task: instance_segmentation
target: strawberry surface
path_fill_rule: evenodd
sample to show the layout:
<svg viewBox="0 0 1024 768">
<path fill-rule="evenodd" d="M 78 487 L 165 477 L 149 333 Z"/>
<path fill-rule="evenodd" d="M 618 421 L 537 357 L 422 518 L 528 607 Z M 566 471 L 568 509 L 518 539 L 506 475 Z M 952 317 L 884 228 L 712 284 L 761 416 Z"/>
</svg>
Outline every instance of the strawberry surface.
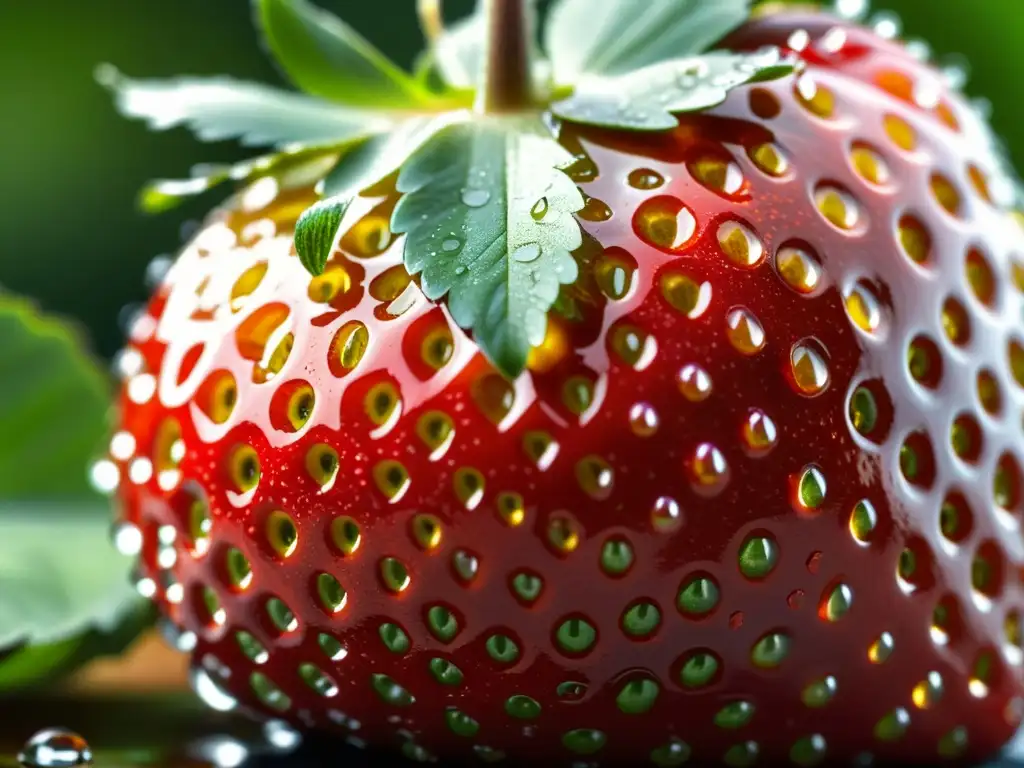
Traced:
<svg viewBox="0 0 1024 768">
<path fill-rule="evenodd" d="M 293 253 L 292 228 L 315 194 L 263 180 L 213 217 L 183 252 L 131 334 L 121 421 L 138 454 L 122 456 L 124 517 L 143 531 L 142 574 L 170 619 L 198 636 L 194 662 L 206 681 L 254 712 L 404 750 L 406 756 L 676 765 L 689 760 L 744 765 L 852 760 L 977 759 L 1002 745 L 1021 720 L 1021 406 L 1024 401 L 1024 331 L 1020 324 L 1024 232 L 990 183 L 996 162 L 980 120 L 938 75 L 896 43 L 822 16 L 778 14 L 753 21 L 727 41 L 735 49 L 782 43 L 801 53 L 807 68 L 796 76 L 735 90 L 724 104 L 656 137 L 566 127 L 561 142 L 582 157 L 569 172 L 587 195 L 580 280 L 567 290 L 527 373 L 511 384 L 494 371 L 444 309 L 425 300 L 402 267 L 402 241 L 387 228 L 398 195 L 386 184 L 358 199 L 324 275 L 311 279 Z"/>
</svg>

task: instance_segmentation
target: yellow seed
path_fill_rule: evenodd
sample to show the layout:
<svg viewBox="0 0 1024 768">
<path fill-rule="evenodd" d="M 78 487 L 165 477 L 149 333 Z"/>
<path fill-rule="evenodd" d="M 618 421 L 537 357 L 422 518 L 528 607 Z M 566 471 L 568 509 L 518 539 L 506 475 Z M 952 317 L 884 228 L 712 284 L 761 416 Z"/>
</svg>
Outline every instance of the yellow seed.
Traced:
<svg viewBox="0 0 1024 768">
<path fill-rule="evenodd" d="M 845 298 L 845 304 L 848 315 L 853 323 L 866 333 L 876 333 L 881 323 L 881 307 L 873 291 L 864 282 L 856 282 Z"/>
<path fill-rule="evenodd" d="M 816 257 L 802 248 L 791 246 L 780 248 L 776 256 L 776 267 L 783 280 L 794 290 L 802 294 L 810 294 L 819 286 L 822 276 L 822 270 Z"/>
<path fill-rule="evenodd" d="M 372 474 L 376 485 L 383 495 L 392 503 L 399 501 L 410 485 L 410 480 L 407 470 L 400 462 L 393 460 L 383 460 L 374 466 Z"/>
<path fill-rule="evenodd" d="M 692 212 L 680 201 L 674 198 L 662 196 L 650 199 L 641 204 L 634 216 L 634 225 L 641 238 L 654 247 L 673 252 L 681 252 L 687 247 L 696 233 L 696 220 Z"/>
<path fill-rule="evenodd" d="M 366 351 L 369 341 L 369 333 L 365 325 L 357 321 L 352 321 L 343 326 L 335 336 L 331 346 L 332 361 L 336 361 L 338 365 L 332 365 L 332 370 L 342 373 L 347 373 L 358 365 Z"/>
<path fill-rule="evenodd" d="M 695 179 L 704 186 L 714 191 L 727 195 L 733 195 L 740 191 L 744 180 L 739 166 L 730 160 L 708 155 L 700 157 L 687 163 L 688 168 Z"/>
<path fill-rule="evenodd" d="M 619 324 L 613 330 L 610 336 L 610 343 L 612 348 L 623 362 L 636 370 L 643 370 L 651 363 L 656 353 L 656 343 L 654 337 L 634 326 L 626 324 Z"/>
<path fill-rule="evenodd" d="M 163 471 L 174 470 L 178 468 L 184 455 L 185 447 L 182 441 L 182 434 L 179 422 L 171 416 L 163 420 L 157 429 L 153 444 L 153 460 L 154 468 L 158 473 Z"/>
<path fill-rule="evenodd" d="M 767 142 L 752 147 L 748 153 L 749 157 L 759 169 L 768 175 L 778 177 L 786 173 L 789 167 L 789 162 L 781 150 L 774 143 Z"/>
<path fill-rule="evenodd" d="M 203 409 L 214 423 L 223 424 L 229 419 L 237 402 L 237 387 L 234 377 L 226 371 L 215 375 L 212 381 L 208 401 Z"/>
<path fill-rule="evenodd" d="M 376 426 L 383 426 L 390 423 L 398 414 L 401 403 L 397 388 L 391 382 L 382 382 L 373 386 L 366 395 L 364 407 L 369 418 Z"/>
<path fill-rule="evenodd" d="M 614 474 L 611 466 L 601 457 L 594 455 L 583 457 L 576 465 L 576 477 L 581 489 L 589 496 L 596 500 L 604 500 L 611 494 L 614 480 Z"/>
<path fill-rule="evenodd" d="M 454 350 L 454 342 L 452 334 L 447 324 L 432 329 L 425 335 L 421 345 L 421 356 L 424 362 L 431 368 L 438 370 L 444 366 L 451 358 Z"/>
<path fill-rule="evenodd" d="M 815 193 L 815 202 L 821 214 L 836 227 L 843 230 L 849 230 L 855 227 L 859 219 L 859 212 L 856 202 L 846 193 L 834 187 L 821 187 Z"/>
<path fill-rule="evenodd" d="M 887 114 L 883 119 L 883 126 L 887 135 L 897 147 L 907 151 L 911 151 L 916 147 L 917 139 L 915 131 L 906 121 L 892 114 Z"/>
<path fill-rule="evenodd" d="M 690 464 L 692 478 L 698 487 L 711 488 L 719 485 L 727 478 L 728 470 L 725 458 L 719 449 L 709 443 L 702 443 L 697 447 Z"/>
<path fill-rule="evenodd" d="M 810 76 L 805 74 L 798 79 L 795 88 L 797 98 L 800 104 L 813 114 L 823 118 L 830 118 L 834 112 L 834 96 L 828 88 L 815 82 Z"/>
<path fill-rule="evenodd" d="M 883 185 L 888 183 L 891 177 L 891 172 L 885 160 L 874 150 L 864 145 L 856 145 L 851 151 L 850 158 L 852 166 L 860 176 L 870 183 L 877 185 Z"/>
<path fill-rule="evenodd" d="M 278 557 L 287 558 L 293 555 L 298 545 L 299 537 L 298 530 L 293 519 L 285 512 L 277 510 L 269 514 L 264 528 L 268 544 Z"/>
<path fill-rule="evenodd" d="M 558 551 L 565 554 L 570 553 L 576 549 L 580 542 L 580 535 L 574 520 L 565 513 L 556 512 L 551 517 L 548 524 L 548 542 Z"/>
<path fill-rule="evenodd" d="M 494 424 L 500 424 L 510 412 L 514 404 L 515 394 L 513 386 L 502 375 L 495 373 L 488 373 L 477 379 L 470 388 L 474 400 L 483 414 Z"/>
<path fill-rule="evenodd" d="M 968 166 L 968 176 L 975 191 L 985 202 L 991 204 L 992 200 L 986 176 L 978 167 L 972 164 Z"/>
<path fill-rule="evenodd" d="M 255 450 L 250 445 L 240 445 L 232 452 L 230 460 L 230 475 L 236 490 L 242 493 L 246 493 L 255 489 L 259 482 L 261 473 L 259 460 Z"/>
<path fill-rule="evenodd" d="M 294 334 L 287 332 L 278 342 L 269 358 L 255 365 L 253 369 L 253 382 L 258 383 L 264 383 L 271 380 L 280 373 L 289 358 L 294 345 Z"/>
<path fill-rule="evenodd" d="M 403 293 L 412 280 L 407 270 L 401 265 L 396 265 L 383 271 L 372 280 L 369 287 L 369 293 L 376 300 L 382 302 L 392 302 Z"/>
<path fill-rule="evenodd" d="M 960 212 L 961 202 L 959 193 L 948 178 L 936 173 L 931 175 L 930 186 L 933 195 L 941 207 L 948 213 L 953 216 L 958 216 Z"/>
<path fill-rule="evenodd" d="M 319 303 L 330 303 L 339 295 L 347 293 L 351 288 L 351 278 L 348 272 L 341 266 L 330 266 L 321 275 L 313 277 L 309 284 L 307 292 L 310 300 Z"/>
<path fill-rule="evenodd" d="M 667 272 L 660 278 L 660 288 L 663 296 L 670 306 L 691 319 L 698 318 L 706 309 L 711 299 L 711 285 L 706 282 L 699 284 L 687 275 L 677 272 Z"/>
<path fill-rule="evenodd" d="M 719 228 L 717 235 L 720 246 L 731 262 L 743 267 L 754 267 L 761 261 L 763 254 L 763 246 L 755 234 L 749 229 L 743 225 L 733 221 L 724 222 Z"/>
<path fill-rule="evenodd" d="M 562 393 L 563 402 L 568 410 L 575 415 L 580 416 L 587 412 L 593 402 L 593 384 L 588 378 L 581 376 L 573 376 L 566 380 L 563 386 Z"/>
<path fill-rule="evenodd" d="M 931 238 L 921 224 L 915 219 L 904 217 L 898 227 L 898 236 L 903 249 L 910 259 L 916 263 L 923 264 L 928 260 L 931 248 Z"/>
<path fill-rule="evenodd" d="M 331 540 L 340 553 L 347 556 L 352 555 L 359 547 L 361 543 L 361 534 L 360 527 L 352 517 L 342 516 L 333 520 L 330 528 Z"/>
<path fill-rule="evenodd" d="M 559 451 L 559 445 L 549 433 L 541 431 L 531 431 L 524 434 L 523 439 L 523 449 L 529 459 L 541 470 L 545 470 L 550 467 Z"/>
<path fill-rule="evenodd" d="M 894 642 L 892 636 L 889 632 L 883 632 L 870 646 L 868 652 L 868 657 L 871 663 L 876 664 L 882 664 L 888 659 L 892 652 L 894 647 Z"/>
<path fill-rule="evenodd" d="M 943 692 L 943 682 L 941 676 L 938 672 L 933 671 L 928 673 L 926 679 L 921 681 L 913 688 L 911 697 L 914 705 L 919 709 L 928 709 L 935 705 L 941 697 Z"/>
<path fill-rule="evenodd" d="M 475 509 L 483 499 L 485 488 L 485 481 L 483 475 L 477 469 L 470 467 L 462 467 L 455 471 L 453 478 L 453 487 L 457 498 L 467 510 Z"/>
<path fill-rule="evenodd" d="M 422 513 L 414 516 L 410 522 L 412 539 L 420 548 L 427 551 L 435 549 L 439 546 L 442 540 L 442 525 L 439 519 L 433 515 Z"/>
<path fill-rule="evenodd" d="M 232 312 L 237 312 L 243 308 L 245 304 L 244 300 L 256 290 L 262 281 L 268 270 L 268 262 L 260 262 L 248 268 L 234 283 L 231 293 L 230 305 Z"/>
<path fill-rule="evenodd" d="M 438 411 L 431 411 L 422 415 L 417 422 L 416 431 L 419 438 L 431 452 L 430 457 L 435 460 L 443 456 L 454 439 L 455 429 L 452 419 L 445 413 Z"/>
<path fill-rule="evenodd" d="M 345 235 L 340 244 L 343 249 L 355 256 L 362 258 L 370 258 L 378 255 L 386 251 L 393 239 L 388 219 L 372 212 L 359 220 Z"/>
<path fill-rule="evenodd" d="M 288 421 L 294 431 L 299 431 L 310 420 L 315 404 L 315 393 L 310 385 L 301 385 L 289 397 L 287 409 Z"/>
<path fill-rule="evenodd" d="M 322 491 L 327 490 L 334 484 L 339 468 L 339 458 L 337 452 L 331 447 L 325 444 L 316 444 L 310 448 L 307 453 L 305 462 L 307 471 L 310 476 Z"/>
<path fill-rule="evenodd" d="M 510 492 L 504 492 L 497 495 L 497 507 L 498 513 L 502 520 L 510 527 L 516 527 L 520 525 L 524 522 L 526 514 L 525 503 L 522 496 L 516 493 Z"/>
</svg>

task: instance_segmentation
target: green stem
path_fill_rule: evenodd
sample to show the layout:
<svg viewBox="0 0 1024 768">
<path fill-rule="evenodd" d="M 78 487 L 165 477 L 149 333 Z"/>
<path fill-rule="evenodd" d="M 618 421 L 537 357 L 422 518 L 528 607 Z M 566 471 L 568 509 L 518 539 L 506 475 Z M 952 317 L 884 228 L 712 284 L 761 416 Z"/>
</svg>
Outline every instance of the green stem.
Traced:
<svg viewBox="0 0 1024 768">
<path fill-rule="evenodd" d="M 534 0 L 485 0 L 485 53 L 476 104 L 476 111 L 486 113 L 520 112 L 534 104 L 532 83 L 533 31 Z"/>
</svg>

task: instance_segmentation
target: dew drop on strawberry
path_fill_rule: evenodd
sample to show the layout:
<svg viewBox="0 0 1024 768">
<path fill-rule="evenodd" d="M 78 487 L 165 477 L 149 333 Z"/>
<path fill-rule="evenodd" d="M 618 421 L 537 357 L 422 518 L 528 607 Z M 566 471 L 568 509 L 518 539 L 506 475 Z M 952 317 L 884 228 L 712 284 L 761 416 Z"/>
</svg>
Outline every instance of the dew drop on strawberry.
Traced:
<svg viewBox="0 0 1024 768">
<path fill-rule="evenodd" d="M 1024 715 L 1021 663 L 1024 350 L 1024 219 L 1010 210 L 986 133 L 965 100 L 899 42 L 819 14 L 764 14 L 730 37 L 732 48 L 787 45 L 807 63 L 800 75 L 735 90 L 723 104 L 656 138 L 566 127 L 561 138 L 578 158 L 568 172 L 586 194 L 579 280 L 567 290 L 522 378 L 510 383 L 494 371 L 444 308 L 427 301 L 402 266 L 402 242 L 387 228 L 398 194 L 386 185 L 352 203 L 348 228 L 320 277 L 310 278 L 292 251 L 295 221 L 315 197 L 312 190 L 261 183 L 209 218 L 164 277 L 117 363 L 125 379 L 120 428 L 95 476 L 118 491 L 124 509 L 114 539 L 139 558 L 138 584 L 173 625 L 195 634 L 193 683 L 211 707 L 234 707 L 422 758 L 678 765 L 688 760 L 736 765 L 983 758 L 1009 737 Z M 531 206 L 535 220 L 549 215 L 547 199 Z"/>
</svg>

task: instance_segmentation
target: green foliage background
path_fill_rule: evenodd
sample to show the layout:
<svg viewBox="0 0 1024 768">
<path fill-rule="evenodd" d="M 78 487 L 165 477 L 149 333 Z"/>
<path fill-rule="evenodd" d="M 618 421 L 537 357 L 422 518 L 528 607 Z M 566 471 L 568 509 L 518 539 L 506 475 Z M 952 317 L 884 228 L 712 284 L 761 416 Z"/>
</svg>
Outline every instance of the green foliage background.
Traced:
<svg viewBox="0 0 1024 768">
<path fill-rule="evenodd" d="M 0 286 L 37 298 L 45 309 L 78 318 L 87 328 L 99 353 L 111 356 L 121 341 L 116 317 L 123 305 L 144 300 L 143 272 L 152 256 L 175 251 L 180 242 L 179 228 L 183 221 L 200 216 L 216 198 L 200 199 L 181 210 L 153 218 L 135 213 L 135 193 L 152 177 L 183 177 L 194 162 L 239 160 L 247 155 L 232 145 L 202 146 L 183 131 L 155 135 L 116 116 L 108 94 L 91 80 L 94 66 L 103 60 L 117 64 L 126 74 L 139 77 L 223 73 L 277 84 L 281 80 L 255 41 L 248 0 L 0 0 Z M 908 35 L 928 40 L 937 54 L 963 53 L 972 65 L 968 93 L 989 98 L 995 105 L 993 123 L 1009 144 L 1018 167 L 1024 167 L 1024 100 L 1019 97 L 1020 69 L 1018 47 L 1024 39 L 1024 0 L 882 0 L 873 6 L 898 12 Z M 421 46 L 412 0 L 317 0 L 342 15 L 400 63 L 408 65 Z M 445 0 L 452 15 L 469 10 L 473 0 Z"/>
</svg>

